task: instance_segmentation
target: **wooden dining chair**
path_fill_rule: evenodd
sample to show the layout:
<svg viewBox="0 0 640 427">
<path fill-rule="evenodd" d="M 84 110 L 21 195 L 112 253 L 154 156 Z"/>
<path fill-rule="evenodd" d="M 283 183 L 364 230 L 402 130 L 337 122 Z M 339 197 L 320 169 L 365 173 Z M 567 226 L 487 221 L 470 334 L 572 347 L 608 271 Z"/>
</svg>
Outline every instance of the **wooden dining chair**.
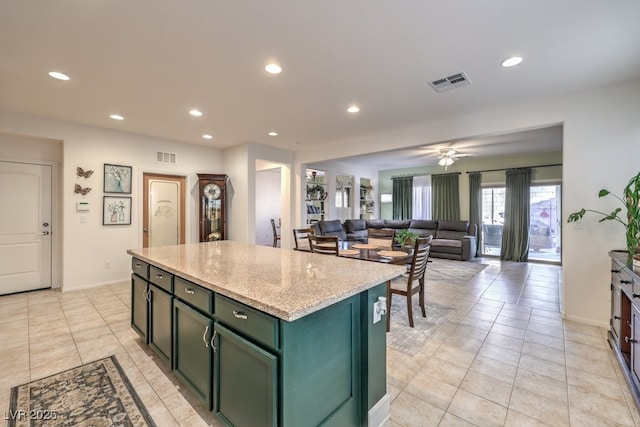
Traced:
<svg viewBox="0 0 640 427">
<path fill-rule="evenodd" d="M 432 235 L 427 237 L 416 239 L 410 266 L 406 275 L 398 277 L 387 282 L 387 331 L 390 331 L 390 311 L 392 296 L 395 294 L 406 297 L 407 305 L 407 311 L 410 327 L 414 327 L 412 305 L 413 295 L 419 293 L 419 305 L 421 309 L 423 318 L 426 316 L 424 297 L 424 278 L 432 239 Z"/>
<path fill-rule="evenodd" d="M 270 219 L 271 222 L 273 234 L 273 246 L 274 248 L 277 247 L 278 241 L 280 241 L 281 237 L 279 232 L 278 231 L 278 227 L 276 227 L 275 221 L 274 219 Z"/>
<path fill-rule="evenodd" d="M 310 234 L 314 234 L 311 228 L 301 228 L 299 229 L 293 229 L 294 247 L 295 250 L 310 251 L 309 241 L 306 237 Z"/>
<path fill-rule="evenodd" d="M 367 243 L 372 244 L 378 245 L 379 248 L 384 249 L 391 250 L 393 246 L 393 243 L 395 235 L 395 230 L 391 229 L 368 229 L 368 238 Z"/>
<path fill-rule="evenodd" d="M 320 236 L 313 234 L 308 234 L 307 236 L 309 243 L 310 248 L 312 253 L 316 253 L 323 254 L 339 256 L 339 245 L 337 236 Z"/>
</svg>

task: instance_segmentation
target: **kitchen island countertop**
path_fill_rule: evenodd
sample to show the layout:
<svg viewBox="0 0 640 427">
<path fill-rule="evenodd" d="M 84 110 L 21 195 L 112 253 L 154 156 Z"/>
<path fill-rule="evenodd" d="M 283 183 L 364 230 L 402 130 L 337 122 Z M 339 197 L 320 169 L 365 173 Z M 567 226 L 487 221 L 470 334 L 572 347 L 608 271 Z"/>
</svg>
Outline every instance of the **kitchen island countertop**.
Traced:
<svg viewBox="0 0 640 427">
<path fill-rule="evenodd" d="M 203 243 L 127 250 L 128 254 L 206 288 L 286 321 L 291 322 L 385 282 L 405 272 L 405 267 L 292 250 L 253 245 L 234 241 L 219 241 Z"/>
</svg>

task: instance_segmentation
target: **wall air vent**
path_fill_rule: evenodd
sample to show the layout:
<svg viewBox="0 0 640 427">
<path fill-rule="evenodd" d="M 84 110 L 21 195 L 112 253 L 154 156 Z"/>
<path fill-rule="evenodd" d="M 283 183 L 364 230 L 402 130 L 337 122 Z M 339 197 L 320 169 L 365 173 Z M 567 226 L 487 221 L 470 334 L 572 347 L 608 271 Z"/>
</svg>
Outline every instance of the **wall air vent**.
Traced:
<svg viewBox="0 0 640 427">
<path fill-rule="evenodd" d="M 163 152 L 158 151 L 157 153 L 156 151 L 156 162 L 162 163 L 173 164 L 177 164 L 177 154 L 175 153 Z"/>
<path fill-rule="evenodd" d="M 469 85 L 471 82 L 464 72 L 456 74 L 433 81 L 429 83 L 432 88 L 437 92 L 440 92 L 463 86 Z"/>
</svg>

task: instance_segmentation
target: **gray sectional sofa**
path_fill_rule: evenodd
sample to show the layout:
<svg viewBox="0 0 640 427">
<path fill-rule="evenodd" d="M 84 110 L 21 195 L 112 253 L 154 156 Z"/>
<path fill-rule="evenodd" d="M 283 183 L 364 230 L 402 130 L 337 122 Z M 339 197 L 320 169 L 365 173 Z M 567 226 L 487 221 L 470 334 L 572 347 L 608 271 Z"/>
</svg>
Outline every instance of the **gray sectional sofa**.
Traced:
<svg viewBox="0 0 640 427">
<path fill-rule="evenodd" d="M 466 221 L 422 220 L 418 219 L 408 220 L 388 220 L 384 219 L 376 220 L 349 219 L 342 223 L 338 220 L 320 221 L 311 227 L 317 235 L 335 235 L 341 240 L 358 241 L 367 242 L 369 229 L 392 229 L 396 230 L 407 229 L 415 233 L 420 237 L 433 236 L 430 254 L 433 257 L 461 260 L 469 260 L 475 257 L 477 246 L 478 234 L 477 225 Z"/>
</svg>

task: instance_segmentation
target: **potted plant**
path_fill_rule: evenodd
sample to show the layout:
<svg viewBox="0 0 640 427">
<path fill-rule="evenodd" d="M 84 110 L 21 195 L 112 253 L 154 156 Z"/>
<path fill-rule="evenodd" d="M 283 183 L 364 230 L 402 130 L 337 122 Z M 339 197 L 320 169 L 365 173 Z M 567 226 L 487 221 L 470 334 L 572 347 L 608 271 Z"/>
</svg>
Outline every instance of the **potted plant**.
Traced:
<svg viewBox="0 0 640 427">
<path fill-rule="evenodd" d="M 586 212 L 592 212 L 602 216 L 599 222 L 610 220 L 620 222 L 625 228 L 626 243 L 630 262 L 639 258 L 638 254 L 640 241 L 640 172 L 628 182 L 623 190 L 622 197 L 617 196 L 606 189 L 600 189 L 598 196 L 601 197 L 611 195 L 620 201 L 623 205 L 626 212 L 626 221 L 618 215 L 624 210 L 619 207 L 608 214 L 598 211 L 584 208 L 577 212 L 571 213 L 568 218 L 569 223 L 577 221 L 582 219 Z"/>
<path fill-rule="evenodd" d="M 401 246 L 413 246 L 418 236 L 417 234 L 412 232 L 407 229 L 403 229 L 395 233 L 395 242 Z"/>
</svg>

